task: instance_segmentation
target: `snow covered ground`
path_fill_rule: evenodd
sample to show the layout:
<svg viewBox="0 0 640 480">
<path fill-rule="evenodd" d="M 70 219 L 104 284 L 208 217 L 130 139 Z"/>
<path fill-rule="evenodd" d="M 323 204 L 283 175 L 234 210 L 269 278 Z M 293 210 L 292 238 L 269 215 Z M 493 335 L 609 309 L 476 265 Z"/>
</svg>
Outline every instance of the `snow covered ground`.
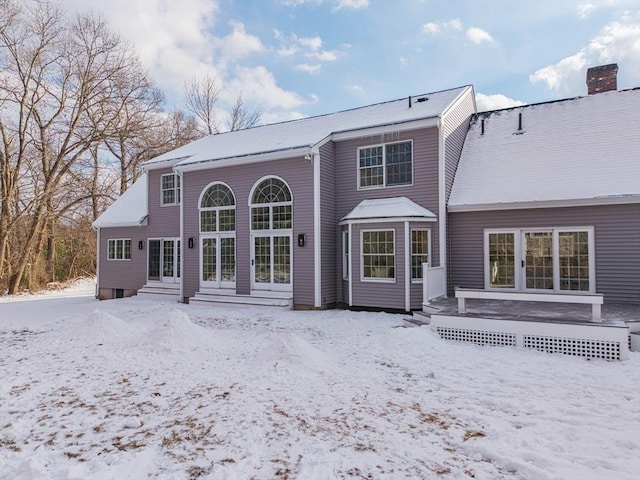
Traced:
<svg viewBox="0 0 640 480">
<path fill-rule="evenodd" d="M 73 291 L 47 297 L 31 296 L 25 301 L 0 300 L 0 480 L 229 479 L 558 479 L 567 480 L 636 479 L 640 473 L 640 353 L 633 353 L 627 362 L 606 362 L 497 347 L 480 347 L 443 341 L 426 328 L 402 329 L 402 315 L 339 311 L 301 312 L 261 309 L 216 309 L 132 298 L 99 302 L 92 298 L 93 283 L 85 282 Z"/>
</svg>

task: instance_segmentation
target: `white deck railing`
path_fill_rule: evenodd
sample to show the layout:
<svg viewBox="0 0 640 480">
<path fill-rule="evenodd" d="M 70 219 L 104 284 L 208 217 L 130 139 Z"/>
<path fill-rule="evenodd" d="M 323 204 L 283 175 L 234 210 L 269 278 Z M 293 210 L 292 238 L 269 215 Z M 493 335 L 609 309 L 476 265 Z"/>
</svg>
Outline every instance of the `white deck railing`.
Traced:
<svg viewBox="0 0 640 480">
<path fill-rule="evenodd" d="M 436 267 L 430 267 L 428 263 L 422 263 L 423 275 L 423 304 L 427 303 L 431 300 L 446 295 L 445 274 L 445 267 L 444 265 Z"/>
</svg>

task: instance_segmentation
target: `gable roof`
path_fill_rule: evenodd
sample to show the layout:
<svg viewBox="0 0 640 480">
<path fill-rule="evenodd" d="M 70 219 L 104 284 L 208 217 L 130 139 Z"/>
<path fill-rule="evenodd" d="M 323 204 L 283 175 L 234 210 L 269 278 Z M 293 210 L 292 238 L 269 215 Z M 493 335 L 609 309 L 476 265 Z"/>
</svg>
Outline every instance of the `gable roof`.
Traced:
<svg viewBox="0 0 640 480">
<path fill-rule="evenodd" d="M 400 219 L 409 219 L 425 221 L 435 221 L 437 217 L 433 212 L 417 204 L 406 197 L 390 197 L 392 198 L 370 199 L 366 199 L 362 201 L 352 210 L 340 220 L 340 224 L 350 223 L 367 222 L 374 220 L 381 220 L 392 221 Z"/>
<path fill-rule="evenodd" d="M 395 125 L 420 120 L 439 117 L 459 97 L 467 91 L 472 91 L 471 85 L 412 97 L 411 106 L 408 98 L 401 99 L 329 114 L 256 127 L 208 136 L 145 162 L 145 169 L 169 163 L 181 167 L 203 163 L 207 164 L 218 161 L 267 154 L 278 154 L 285 156 L 289 151 L 304 156 L 298 150 L 308 151 L 314 146 L 333 134 L 368 128 Z"/>
<path fill-rule="evenodd" d="M 483 113 L 474 118 L 467 135 L 448 204 L 450 211 L 509 208 L 523 208 L 531 206 L 609 202 L 640 201 L 640 89 L 631 89 Z M 520 113 L 522 129 L 518 130 Z"/>
<path fill-rule="evenodd" d="M 145 173 L 139 177 L 137 181 L 132 185 L 104 212 L 92 224 L 93 228 L 116 227 L 124 227 L 145 225 L 148 216 L 147 185 L 147 174 Z"/>
</svg>

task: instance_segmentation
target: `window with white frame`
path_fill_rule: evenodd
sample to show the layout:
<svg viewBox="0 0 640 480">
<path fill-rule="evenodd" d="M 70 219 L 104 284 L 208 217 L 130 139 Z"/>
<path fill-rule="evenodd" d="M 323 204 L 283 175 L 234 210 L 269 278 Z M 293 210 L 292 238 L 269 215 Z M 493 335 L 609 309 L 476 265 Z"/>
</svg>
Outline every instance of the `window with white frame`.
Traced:
<svg viewBox="0 0 640 480">
<path fill-rule="evenodd" d="M 216 183 L 208 187 L 203 194 L 200 204 L 200 232 L 218 232 L 235 231 L 235 201 L 234 196 L 230 188 L 221 183 Z"/>
<path fill-rule="evenodd" d="M 411 231 L 411 281 L 418 282 L 422 281 L 423 275 L 423 271 L 422 264 L 430 262 L 429 253 L 430 249 L 429 242 L 429 229 L 415 229 Z"/>
<path fill-rule="evenodd" d="M 107 256 L 108 260 L 131 260 L 131 239 L 109 239 L 108 241 Z"/>
<path fill-rule="evenodd" d="M 412 141 L 405 141 L 364 147 L 358 148 L 358 188 L 363 189 L 389 186 L 412 185 Z"/>
<path fill-rule="evenodd" d="M 362 280 L 377 281 L 391 281 L 395 280 L 395 234 L 394 230 L 379 230 L 371 231 L 367 230 L 361 232 L 361 270 Z"/>
<path fill-rule="evenodd" d="M 163 206 L 180 204 L 181 200 L 181 193 L 180 176 L 172 173 L 170 174 L 163 174 L 161 177 L 161 205 Z"/>
<path fill-rule="evenodd" d="M 251 201 L 251 230 L 271 230 L 292 229 L 292 201 L 291 192 L 285 182 L 275 177 L 264 179 L 255 189 Z"/>
<path fill-rule="evenodd" d="M 556 227 L 552 228 L 488 230 L 485 231 L 485 276 L 487 288 L 543 291 L 595 293 L 595 269 L 594 232 L 592 227 L 567 228 Z"/>
<path fill-rule="evenodd" d="M 343 279 L 347 280 L 349 277 L 349 272 L 350 250 L 350 245 L 349 232 L 350 231 L 346 230 L 342 232 L 342 273 Z"/>
</svg>

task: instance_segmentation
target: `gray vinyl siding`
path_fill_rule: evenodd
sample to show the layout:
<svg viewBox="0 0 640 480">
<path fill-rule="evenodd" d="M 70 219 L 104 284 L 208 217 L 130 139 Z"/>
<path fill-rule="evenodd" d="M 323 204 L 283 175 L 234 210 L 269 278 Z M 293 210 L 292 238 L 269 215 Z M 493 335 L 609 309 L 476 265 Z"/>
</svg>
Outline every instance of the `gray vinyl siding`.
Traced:
<svg viewBox="0 0 640 480">
<path fill-rule="evenodd" d="M 357 224 L 352 226 L 352 253 L 351 257 L 353 280 L 353 307 L 363 307 L 405 310 L 405 245 L 404 223 L 395 223 Z M 395 230 L 395 280 L 392 282 L 361 281 L 361 230 Z"/>
<path fill-rule="evenodd" d="M 336 196 L 334 146 L 331 141 L 320 148 L 320 194 L 321 244 L 321 302 L 323 307 L 334 304 L 338 301 L 337 296 L 337 286 L 341 280 L 341 268 L 339 281 L 337 277 L 336 258 L 341 259 L 341 242 L 337 244 L 335 240 L 336 224 Z"/>
<path fill-rule="evenodd" d="M 438 215 L 439 209 L 438 180 L 438 129 L 434 127 L 407 132 L 378 135 L 335 143 L 336 183 L 336 223 L 363 200 L 404 196 Z M 413 185 L 372 189 L 358 190 L 358 166 L 357 151 L 358 147 L 413 139 Z M 434 265 L 439 265 L 438 240 L 437 235 L 432 235 L 433 244 L 432 248 Z M 437 222 L 428 224 L 433 232 L 437 232 Z M 336 259 L 341 263 L 341 258 Z"/>
<path fill-rule="evenodd" d="M 111 227 L 99 229 L 99 262 L 100 260 L 98 289 L 113 289 L 138 290 L 144 285 L 146 278 L 146 227 Z M 131 238 L 131 260 L 107 260 L 108 239 L 128 239 Z M 144 241 L 143 250 L 138 250 L 138 243 L 140 239 Z"/>
<path fill-rule="evenodd" d="M 469 127 L 470 119 L 474 111 L 474 102 L 472 90 L 469 90 L 461 100 L 446 115 L 443 129 L 444 133 L 445 153 L 445 200 L 448 201 L 460 157 L 464 143 Z"/>
<path fill-rule="evenodd" d="M 314 258 L 313 213 L 313 162 L 299 158 L 295 159 L 271 161 L 249 165 L 231 166 L 184 173 L 183 181 L 184 223 L 184 235 L 185 245 L 190 237 L 194 237 L 194 248 L 184 250 L 184 296 L 192 297 L 199 289 L 199 255 L 200 249 L 198 200 L 203 189 L 212 182 L 220 181 L 231 187 L 236 199 L 236 294 L 251 294 L 250 244 L 251 246 L 250 228 L 249 195 L 254 184 L 264 177 L 274 175 L 285 180 L 291 189 L 293 204 L 292 273 L 294 304 L 300 306 L 314 306 Z M 306 242 L 304 247 L 297 247 L 297 234 L 305 234 Z"/>
<path fill-rule="evenodd" d="M 484 288 L 484 250 L 483 230 L 489 228 L 579 227 L 593 226 L 595 239 L 596 283 L 596 292 L 604 294 L 605 302 L 640 303 L 640 204 L 617 205 L 496 211 L 490 212 L 453 212 L 449 214 L 449 224 L 451 235 L 450 259 L 451 265 L 449 286 L 451 295 L 453 286 L 471 288 Z"/>
<path fill-rule="evenodd" d="M 100 229 L 100 252 L 99 256 L 100 268 L 99 288 L 113 288 L 131 290 L 138 290 L 146 283 L 148 238 L 178 238 L 180 233 L 180 206 L 174 206 L 160 207 L 161 189 L 161 175 L 172 172 L 171 168 L 148 171 L 148 225 L 138 227 L 112 227 Z M 131 238 L 132 242 L 131 261 L 113 261 L 107 260 L 107 240 L 116 238 Z M 142 251 L 138 249 L 138 243 L 142 239 L 144 243 Z"/>
</svg>

